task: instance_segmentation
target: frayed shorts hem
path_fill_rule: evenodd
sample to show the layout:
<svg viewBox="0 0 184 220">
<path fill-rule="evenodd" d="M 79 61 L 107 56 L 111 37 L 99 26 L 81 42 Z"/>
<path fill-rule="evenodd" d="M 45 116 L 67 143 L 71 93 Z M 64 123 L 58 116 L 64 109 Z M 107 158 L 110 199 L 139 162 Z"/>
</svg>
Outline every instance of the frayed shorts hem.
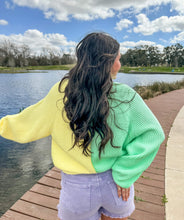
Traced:
<svg viewBox="0 0 184 220">
<path fill-rule="evenodd" d="M 130 217 L 135 210 L 135 206 L 129 213 L 125 214 L 125 213 L 122 215 L 113 214 L 111 213 L 112 214 L 108 213 L 108 214 L 103 211 L 101 212 L 99 219 L 101 216 L 101 214 L 102 214 L 107 217 L 113 218 L 117 219 L 115 218 L 119 219 L 117 218 L 123 218 Z"/>
</svg>

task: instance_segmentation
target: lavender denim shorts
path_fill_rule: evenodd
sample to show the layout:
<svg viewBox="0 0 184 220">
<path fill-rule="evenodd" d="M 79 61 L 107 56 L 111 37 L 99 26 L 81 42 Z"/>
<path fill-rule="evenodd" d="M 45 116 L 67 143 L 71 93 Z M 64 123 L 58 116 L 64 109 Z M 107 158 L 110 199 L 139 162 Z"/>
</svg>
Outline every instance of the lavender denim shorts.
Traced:
<svg viewBox="0 0 184 220">
<path fill-rule="evenodd" d="M 62 177 L 61 184 L 62 188 L 60 194 L 60 198 L 58 206 L 58 217 L 62 220 L 99 220 L 102 213 L 106 216 L 113 218 L 123 218 L 127 217 L 131 215 L 135 208 L 134 201 L 134 186 L 132 185 L 130 189 L 130 196 L 127 202 L 118 197 L 116 185 L 112 177 L 112 170 L 107 171 L 102 173 L 94 174 L 88 174 L 70 175 L 62 172 Z"/>
</svg>

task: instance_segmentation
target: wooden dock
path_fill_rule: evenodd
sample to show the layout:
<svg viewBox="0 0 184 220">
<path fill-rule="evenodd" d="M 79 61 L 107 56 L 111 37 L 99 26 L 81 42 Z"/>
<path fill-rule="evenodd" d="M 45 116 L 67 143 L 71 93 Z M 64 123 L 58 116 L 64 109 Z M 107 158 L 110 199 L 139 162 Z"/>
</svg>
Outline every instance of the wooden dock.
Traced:
<svg viewBox="0 0 184 220">
<path fill-rule="evenodd" d="M 157 155 L 155 159 L 151 165 L 141 176 L 135 184 L 135 201 L 136 209 L 134 213 L 128 219 L 135 220 L 165 220 L 165 206 L 162 200 L 165 194 L 165 158 L 166 154 L 167 140 L 169 133 L 171 127 L 176 116 L 178 112 L 184 104 L 184 89 L 181 89 L 161 95 L 157 97 L 150 99 L 146 102 L 147 104 L 156 116 L 160 122 L 164 130 L 166 137 L 166 139 L 161 146 Z M 61 190 L 60 182 L 61 178 L 60 171 L 55 167 L 47 173 L 27 192 L 0 218 L 0 220 L 33 220 L 37 219 L 44 220 L 59 220 L 57 217 L 57 206 L 59 198 L 60 188 Z"/>
</svg>

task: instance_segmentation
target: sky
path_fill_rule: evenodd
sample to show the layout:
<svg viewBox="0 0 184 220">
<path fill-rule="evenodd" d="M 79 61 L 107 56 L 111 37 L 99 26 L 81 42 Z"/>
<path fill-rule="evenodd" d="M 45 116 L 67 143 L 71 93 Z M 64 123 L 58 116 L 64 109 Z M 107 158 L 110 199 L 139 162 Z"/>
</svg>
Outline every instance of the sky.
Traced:
<svg viewBox="0 0 184 220">
<path fill-rule="evenodd" d="M 184 45 L 184 0 L 66 0 L 0 0 L 0 44 L 9 41 L 17 45 L 28 45 L 34 54 L 39 54 L 44 50 L 52 50 L 58 52 L 68 52 L 73 53 L 76 45 L 86 34 L 93 32 L 100 31 L 108 33 L 120 43 L 120 51 L 123 55 L 129 48 L 142 45 L 151 45 L 156 46 L 162 51 L 164 47 L 179 43 Z"/>
</svg>

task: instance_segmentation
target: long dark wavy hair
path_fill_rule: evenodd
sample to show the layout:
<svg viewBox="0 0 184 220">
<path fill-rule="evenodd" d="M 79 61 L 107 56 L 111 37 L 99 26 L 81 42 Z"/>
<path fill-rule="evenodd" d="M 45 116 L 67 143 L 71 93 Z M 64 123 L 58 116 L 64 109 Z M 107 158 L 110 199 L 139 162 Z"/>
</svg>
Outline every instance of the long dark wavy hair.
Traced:
<svg viewBox="0 0 184 220">
<path fill-rule="evenodd" d="M 64 96 L 63 100 L 64 104 L 64 110 L 69 121 L 69 123 L 74 135 L 74 143 L 72 147 L 77 146 L 83 148 L 83 154 L 88 157 L 91 153 L 89 146 L 96 132 L 101 138 L 101 142 L 99 148 L 99 157 L 101 156 L 101 152 L 105 149 L 105 146 L 109 140 L 113 148 L 114 146 L 112 142 L 113 138 L 113 133 L 107 122 L 107 118 L 109 114 L 110 110 L 108 99 L 112 86 L 111 69 L 119 51 L 120 46 L 118 42 L 106 33 L 90 33 L 85 38 L 80 41 L 76 47 L 77 64 L 69 71 L 61 81 L 59 85 L 59 91 L 64 92 Z M 61 91 L 62 82 L 67 79 L 68 81 L 67 85 L 64 91 Z"/>
</svg>

